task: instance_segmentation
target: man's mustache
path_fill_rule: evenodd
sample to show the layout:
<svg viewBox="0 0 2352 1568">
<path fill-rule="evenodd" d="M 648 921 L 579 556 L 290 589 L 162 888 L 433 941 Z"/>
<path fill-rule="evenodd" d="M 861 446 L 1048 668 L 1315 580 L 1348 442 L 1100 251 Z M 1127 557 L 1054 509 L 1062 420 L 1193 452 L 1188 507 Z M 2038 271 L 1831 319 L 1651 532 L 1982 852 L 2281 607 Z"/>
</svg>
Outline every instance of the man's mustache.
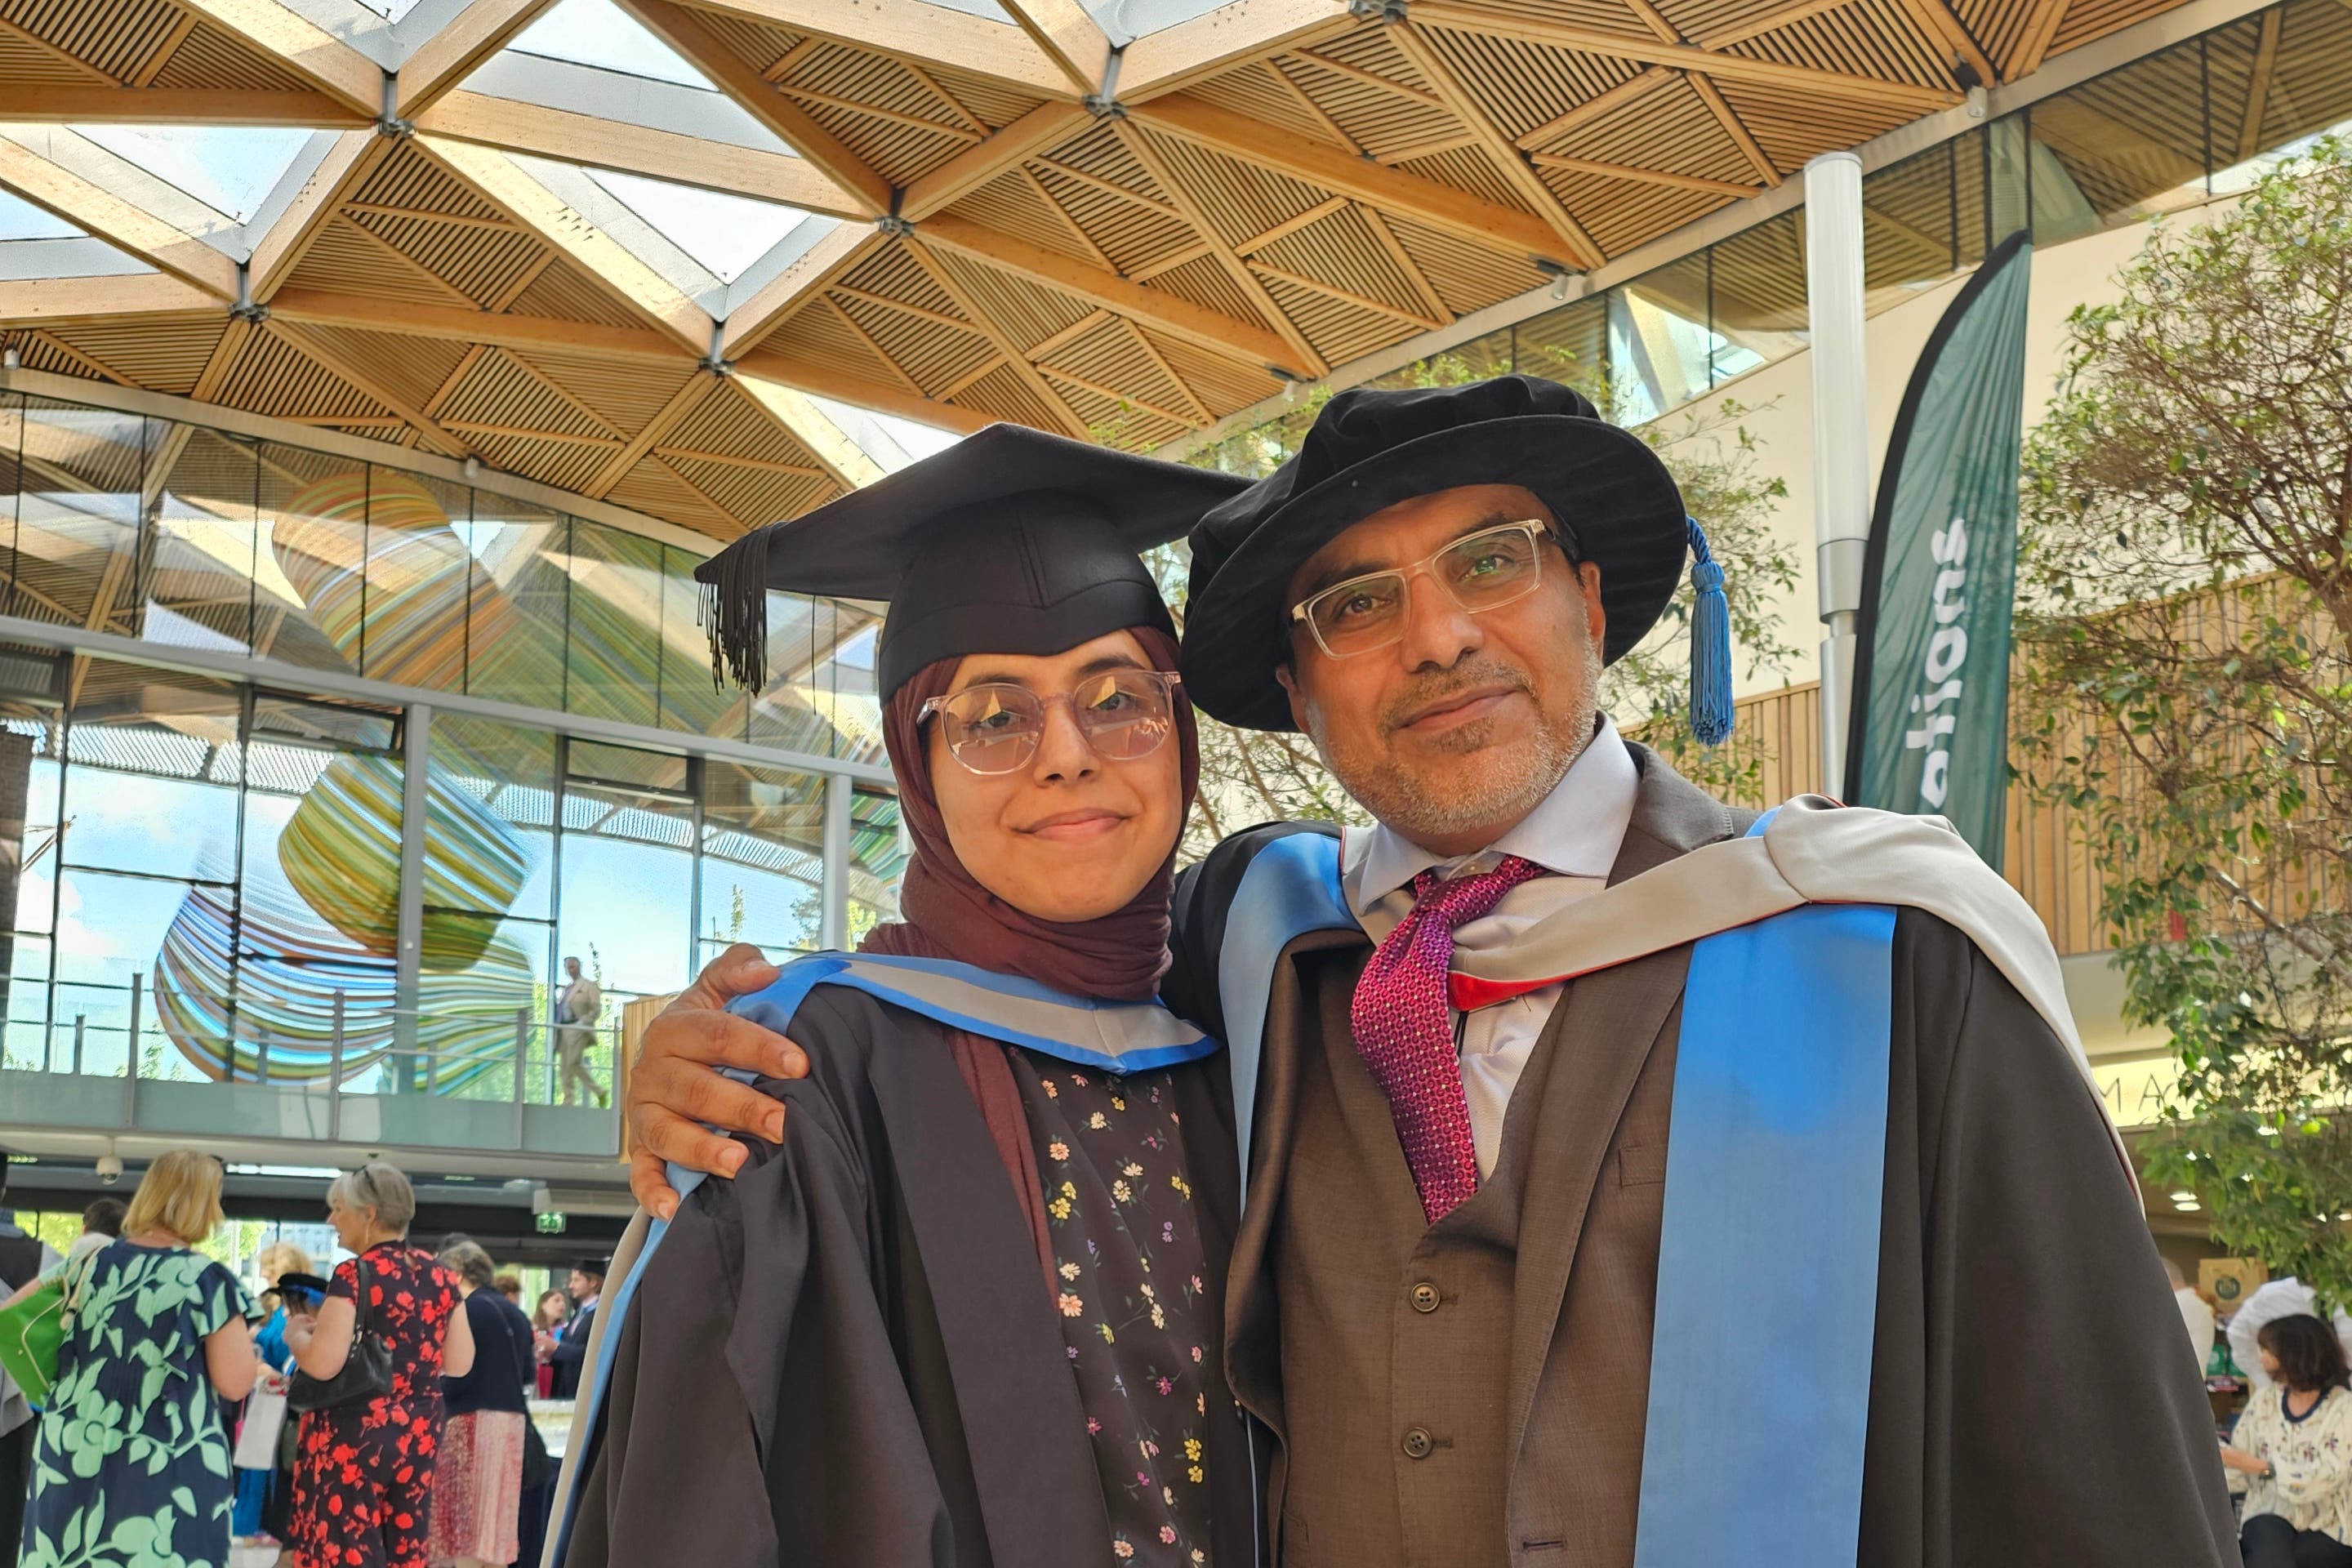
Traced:
<svg viewBox="0 0 2352 1568">
<path fill-rule="evenodd" d="M 1381 716 L 1382 731 L 1392 733 L 1432 707 L 1464 692 L 1484 687 L 1499 687 L 1532 695 L 1532 682 L 1523 670 L 1488 658 L 1416 679 L 1412 686 L 1385 709 Z"/>
</svg>

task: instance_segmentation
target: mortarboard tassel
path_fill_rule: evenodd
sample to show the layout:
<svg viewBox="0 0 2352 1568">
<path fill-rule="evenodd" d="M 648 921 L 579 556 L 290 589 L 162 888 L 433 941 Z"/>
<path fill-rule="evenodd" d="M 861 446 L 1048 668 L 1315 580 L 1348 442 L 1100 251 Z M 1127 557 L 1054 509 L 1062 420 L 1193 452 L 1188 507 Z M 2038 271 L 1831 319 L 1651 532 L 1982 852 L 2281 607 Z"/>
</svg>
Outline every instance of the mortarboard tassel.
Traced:
<svg viewBox="0 0 2352 1568">
<path fill-rule="evenodd" d="M 1723 589 L 1724 571 L 1713 559 L 1706 538 L 1696 519 L 1686 519 L 1688 542 L 1693 560 L 1691 581 L 1696 592 L 1691 622 L 1689 720 L 1694 735 L 1704 746 L 1717 746 L 1730 734 L 1734 721 L 1727 605 Z"/>
<path fill-rule="evenodd" d="M 707 563 L 719 581 L 699 584 L 698 622 L 706 630 L 711 651 L 714 689 L 723 692 L 729 676 L 741 689 L 756 691 L 765 686 L 764 651 L 767 631 L 767 538 L 764 531 L 735 542 Z"/>
</svg>

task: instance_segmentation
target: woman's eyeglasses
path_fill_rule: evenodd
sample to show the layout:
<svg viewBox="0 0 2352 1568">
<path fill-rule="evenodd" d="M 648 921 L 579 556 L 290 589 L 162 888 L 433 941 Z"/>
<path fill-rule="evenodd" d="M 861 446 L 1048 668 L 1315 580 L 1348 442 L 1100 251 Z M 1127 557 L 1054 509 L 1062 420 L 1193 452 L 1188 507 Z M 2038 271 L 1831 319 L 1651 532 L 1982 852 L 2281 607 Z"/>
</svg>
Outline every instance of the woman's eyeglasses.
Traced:
<svg viewBox="0 0 2352 1568">
<path fill-rule="evenodd" d="M 994 775 L 1016 772 L 1034 761 L 1042 741 L 1050 705 L 1066 702 L 1086 742 L 1105 760 L 1130 762 L 1154 752 L 1174 731 L 1174 690 L 1181 678 L 1173 673 L 1137 668 L 1122 668 L 1082 679 L 1071 691 L 1044 696 L 1009 681 L 983 683 L 925 702 L 920 718 L 939 717 L 945 743 L 957 763 L 977 774 Z"/>
<path fill-rule="evenodd" d="M 1454 604 L 1473 615 L 1493 610 L 1528 595 L 1541 582 L 1540 542 L 1552 531 L 1542 520 L 1527 520 L 1483 530 L 1457 540 L 1418 563 L 1354 577 L 1321 590 L 1292 607 L 1291 621 L 1305 624 L 1325 655 L 1338 659 L 1365 653 L 1397 643 L 1405 634 L 1410 578 L 1425 570 Z"/>
</svg>

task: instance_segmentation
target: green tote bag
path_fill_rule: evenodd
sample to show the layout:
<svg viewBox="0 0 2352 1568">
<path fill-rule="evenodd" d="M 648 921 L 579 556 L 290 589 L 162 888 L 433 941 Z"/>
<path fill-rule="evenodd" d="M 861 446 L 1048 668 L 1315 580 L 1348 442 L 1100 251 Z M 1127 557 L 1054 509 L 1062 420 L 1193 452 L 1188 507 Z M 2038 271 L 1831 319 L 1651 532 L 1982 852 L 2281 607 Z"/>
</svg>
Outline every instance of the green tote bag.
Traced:
<svg viewBox="0 0 2352 1568">
<path fill-rule="evenodd" d="M 63 1269 L 17 1301 L 0 1310 L 0 1369 L 12 1378 L 32 1405 L 43 1406 L 58 1373 L 61 1348 L 79 1295 L 78 1288 L 69 1297 Z M 83 1259 L 79 1276 L 86 1279 L 94 1254 Z"/>
</svg>

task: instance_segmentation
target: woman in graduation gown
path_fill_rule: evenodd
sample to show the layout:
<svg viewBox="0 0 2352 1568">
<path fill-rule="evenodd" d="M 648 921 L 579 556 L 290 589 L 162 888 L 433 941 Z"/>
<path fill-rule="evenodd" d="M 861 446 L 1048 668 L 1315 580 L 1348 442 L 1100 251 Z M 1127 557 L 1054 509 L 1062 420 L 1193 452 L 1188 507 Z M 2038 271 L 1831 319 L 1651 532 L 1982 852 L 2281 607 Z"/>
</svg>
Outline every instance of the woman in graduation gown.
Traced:
<svg viewBox="0 0 2352 1568">
<path fill-rule="evenodd" d="M 859 953 L 945 963 L 850 965 L 879 988 L 786 978 L 738 1007 L 807 1050 L 809 1077 L 755 1084 L 789 1107 L 781 1144 L 752 1143 L 737 1176 L 697 1186 L 649 1254 L 618 1329 L 565 1561 L 571 1566 L 822 1564 L 853 1568 L 1252 1563 L 1256 1546 L 1252 1439 L 1220 1371 L 1222 1287 L 1239 1200 L 1231 1097 L 1219 1048 L 1158 1006 L 1175 847 L 1196 785 L 1197 751 L 1169 617 L 1136 551 L 1175 534 L 1235 482 L 1003 426 L 804 518 L 746 538 L 708 566 L 719 644 L 739 679 L 755 682 L 766 588 L 892 600 L 877 656 L 887 747 L 914 849 L 900 892 L 905 922 L 877 927 Z"/>
</svg>

